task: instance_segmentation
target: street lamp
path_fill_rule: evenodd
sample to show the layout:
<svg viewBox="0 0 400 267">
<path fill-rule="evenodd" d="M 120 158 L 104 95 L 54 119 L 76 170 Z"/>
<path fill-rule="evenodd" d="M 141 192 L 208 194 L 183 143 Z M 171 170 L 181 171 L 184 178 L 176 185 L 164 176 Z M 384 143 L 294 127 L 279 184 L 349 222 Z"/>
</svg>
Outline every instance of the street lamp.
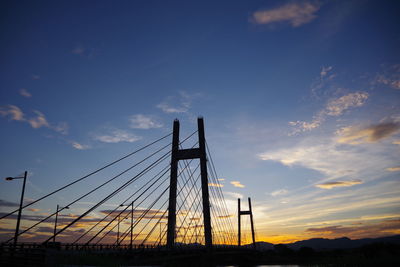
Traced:
<svg viewBox="0 0 400 267">
<path fill-rule="evenodd" d="M 131 207 L 131 221 L 130 238 L 130 247 L 132 250 L 133 234 L 133 210 L 134 212 L 133 206 L 134 202 L 132 200 Z M 119 215 L 118 218 L 118 228 L 117 243 L 119 243 Z M 121 204 L 120 207 L 129 206 L 127 205 Z"/>
<path fill-rule="evenodd" d="M 69 207 L 68 206 L 64 207 L 60 207 L 57 203 L 56 214 L 54 228 L 53 242 L 55 242 L 56 232 L 57 224 L 58 216 L 58 212 L 61 210 L 65 209 L 69 209 Z"/>
<path fill-rule="evenodd" d="M 23 201 L 25 188 L 26 181 L 27 175 L 27 171 L 25 171 L 24 174 L 24 176 L 12 177 L 6 177 L 5 180 L 10 181 L 16 179 L 24 179 L 23 182 L 22 191 L 21 196 L 19 209 L 18 214 L 16 227 L 14 239 L 14 247 L 16 247 L 17 242 L 18 238 L 20 222 L 22 210 Z"/>
</svg>

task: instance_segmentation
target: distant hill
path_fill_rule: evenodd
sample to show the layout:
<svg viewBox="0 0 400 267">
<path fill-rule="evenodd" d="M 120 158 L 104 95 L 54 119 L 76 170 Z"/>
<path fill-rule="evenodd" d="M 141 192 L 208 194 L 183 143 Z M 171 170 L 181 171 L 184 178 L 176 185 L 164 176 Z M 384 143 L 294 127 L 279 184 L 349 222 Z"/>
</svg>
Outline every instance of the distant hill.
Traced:
<svg viewBox="0 0 400 267">
<path fill-rule="evenodd" d="M 391 243 L 396 244 L 400 244 L 400 235 L 393 236 L 384 237 L 376 238 L 372 238 L 358 239 L 352 240 L 346 237 L 338 238 L 334 239 L 316 238 L 305 240 L 284 244 L 289 248 L 296 250 L 300 249 L 302 247 L 309 247 L 315 250 L 322 250 L 345 249 L 350 249 L 360 247 L 368 244 L 380 242 Z M 256 242 L 257 248 L 260 250 L 265 250 L 274 249 L 274 244 L 266 242 Z M 247 244 L 242 247 L 252 247 L 252 244 Z"/>
<path fill-rule="evenodd" d="M 307 240 L 299 241 L 289 244 L 284 244 L 288 247 L 296 250 L 302 247 L 310 247 L 316 250 L 320 250 L 343 249 L 348 249 L 360 247 L 369 244 L 379 242 L 388 242 L 398 244 L 400 244 L 400 235 L 396 235 L 394 236 L 385 237 L 377 238 L 369 238 L 352 240 L 346 237 L 334 239 L 315 238 Z"/>
</svg>

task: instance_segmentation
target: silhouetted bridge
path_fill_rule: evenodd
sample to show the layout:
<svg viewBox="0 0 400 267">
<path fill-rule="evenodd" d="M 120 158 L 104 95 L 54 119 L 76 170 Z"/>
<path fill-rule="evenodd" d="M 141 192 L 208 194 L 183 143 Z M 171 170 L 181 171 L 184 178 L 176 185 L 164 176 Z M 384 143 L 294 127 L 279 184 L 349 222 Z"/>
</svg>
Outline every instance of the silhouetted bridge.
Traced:
<svg viewBox="0 0 400 267">
<path fill-rule="evenodd" d="M 244 211 L 238 210 L 239 236 L 237 236 L 233 222 L 233 215 L 228 210 L 221 188 L 221 184 L 205 138 L 203 118 L 198 118 L 198 130 L 181 139 L 179 120 L 173 122 L 173 132 L 162 137 L 90 173 L 79 178 L 28 204 L 23 205 L 21 200 L 21 207 L 0 217 L 0 221 L 15 220 L 15 215 L 18 211 L 15 235 L 1 244 L 0 249 L 2 260 L 19 255 L 23 258 L 29 255 L 53 253 L 61 253 L 90 251 L 91 253 L 114 254 L 124 254 L 136 257 L 144 253 L 148 256 L 155 255 L 162 258 L 164 254 L 173 258 L 185 251 L 189 253 L 205 251 L 209 252 L 237 250 L 240 243 L 240 215 L 250 215 L 252 220 L 251 204 L 249 199 L 250 211 Z M 83 181 L 102 173 L 110 176 L 99 184 L 61 206 L 57 205 L 56 211 L 39 219 L 22 231 L 19 230 L 20 219 L 24 219 L 23 211 L 44 200 L 53 197 Z M 43 241 L 35 243 L 21 243 L 17 241 L 29 234 L 34 234 L 39 227 L 44 226 L 48 228 L 50 223 L 54 223 L 54 232 L 44 234 Z M 68 208 L 71 212 L 80 202 L 97 197 L 100 198 L 84 211 L 70 218 L 58 215 Z M 101 217 L 91 218 L 90 215 L 106 205 L 114 205 L 112 209 L 100 211 Z M 117 204 L 110 204 L 110 200 L 121 202 Z M 164 143 L 172 135 L 172 142 Z M 252 225 L 252 235 L 254 243 L 254 229 Z"/>
</svg>

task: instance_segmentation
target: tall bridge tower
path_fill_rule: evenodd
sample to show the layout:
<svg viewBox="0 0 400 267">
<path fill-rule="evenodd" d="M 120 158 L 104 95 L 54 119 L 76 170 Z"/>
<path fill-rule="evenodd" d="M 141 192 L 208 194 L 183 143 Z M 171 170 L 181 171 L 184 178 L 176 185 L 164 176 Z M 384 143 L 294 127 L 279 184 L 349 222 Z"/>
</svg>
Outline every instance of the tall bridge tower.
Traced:
<svg viewBox="0 0 400 267">
<path fill-rule="evenodd" d="M 208 184 L 207 166 L 206 149 L 203 118 L 199 117 L 197 121 L 198 125 L 198 141 L 200 147 L 188 149 L 180 149 L 179 146 L 180 143 L 179 138 L 179 126 L 180 128 L 179 120 L 176 119 L 173 124 L 172 148 L 171 161 L 170 181 L 169 196 L 168 217 L 167 242 L 167 247 L 171 249 L 175 246 L 176 230 L 176 210 L 177 188 L 178 166 L 178 160 L 200 159 L 201 182 L 202 192 L 203 220 L 204 226 L 205 245 L 207 249 L 212 249 L 212 234 L 211 227 L 210 208 Z"/>
</svg>

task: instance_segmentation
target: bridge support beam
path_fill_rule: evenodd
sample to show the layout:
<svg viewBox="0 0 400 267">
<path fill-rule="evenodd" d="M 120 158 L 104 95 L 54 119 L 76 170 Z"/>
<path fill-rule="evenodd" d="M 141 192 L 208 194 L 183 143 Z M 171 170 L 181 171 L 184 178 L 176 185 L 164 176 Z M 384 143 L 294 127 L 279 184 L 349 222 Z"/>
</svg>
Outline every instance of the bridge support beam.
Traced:
<svg viewBox="0 0 400 267">
<path fill-rule="evenodd" d="M 201 182 L 202 188 L 202 199 L 203 209 L 205 245 L 207 249 L 212 249 L 212 235 L 210 211 L 207 168 L 206 147 L 204 129 L 204 123 L 203 118 L 198 118 L 198 129 L 199 147 L 190 149 L 179 149 L 179 121 L 175 119 L 173 126 L 172 147 L 171 162 L 169 195 L 168 218 L 167 241 L 167 246 L 170 250 L 174 247 L 176 234 L 176 209 L 177 187 L 178 165 L 178 160 L 200 159 Z"/>
</svg>

